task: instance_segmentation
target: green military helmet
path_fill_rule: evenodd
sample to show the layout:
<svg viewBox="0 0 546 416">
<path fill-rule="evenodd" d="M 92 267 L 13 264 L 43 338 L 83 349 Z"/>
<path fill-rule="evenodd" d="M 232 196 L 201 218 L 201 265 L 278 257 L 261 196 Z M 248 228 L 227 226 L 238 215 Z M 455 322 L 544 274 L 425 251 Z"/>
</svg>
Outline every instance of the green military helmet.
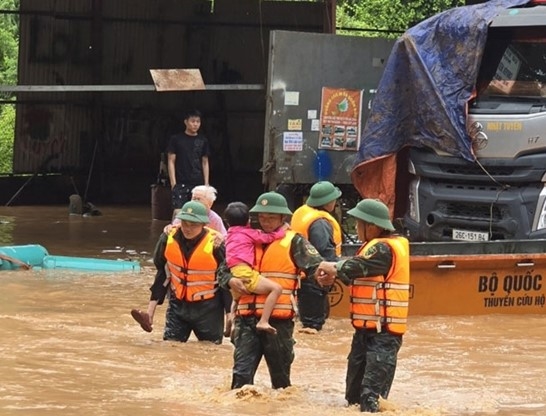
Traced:
<svg viewBox="0 0 546 416">
<path fill-rule="evenodd" d="M 325 205 L 339 198 L 342 193 L 340 189 L 334 186 L 331 182 L 327 181 L 321 181 L 316 183 L 312 186 L 310 190 L 310 194 L 307 200 L 306 199 L 306 204 L 311 207 L 320 207 Z"/>
<path fill-rule="evenodd" d="M 268 213 L 275 214 L 292 215 L 292 213 L 288 207 L 287 202 L 284 196 L 279 193 L 275 192 L 267 192 L 260 195 L 257 200 L 255 205 L 250 209 L 249 213 Z"/>
<path fill-rule="evenodd" d="M 353 208 L 346 213 L 356 218 L 375 225 L 386 230 L 394 231 L 395 229 L 391 222 L 388 208 L 385 204 L 378 200 L 372 199 L 365 199 L 361 201 Z"/>
<path fill-rule="evenodd" d="M 209 223 L 207 208 L 201 203 L 197 201 L 189 201 L 184 204 L 180 212 L 176 216 L 176 218 L 185 221 L 205 224 Z"/>
</svg>

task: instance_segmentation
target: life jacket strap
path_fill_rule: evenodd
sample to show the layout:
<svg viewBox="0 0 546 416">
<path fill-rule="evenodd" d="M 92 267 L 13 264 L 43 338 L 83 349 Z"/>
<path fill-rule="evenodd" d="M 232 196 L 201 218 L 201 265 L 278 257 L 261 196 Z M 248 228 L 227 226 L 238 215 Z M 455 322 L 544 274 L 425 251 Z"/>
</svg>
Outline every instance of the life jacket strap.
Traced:
<svg viewBox="0 0 546 416">
<path fill-rule="evenodd" d="M 192 296 L 192 299 L 193 301 L 198 300 L 203 300 L 204 297 L 215 293 L 218 291 L 218 288 L 214 288 L 214 289 L 197 292 Z"/>
<path fill-rule="evenodd" d="M 297 280 L 299 276 L 296 274 L 285 273 L 273 272 L 262 272 L 259 274 L 267 278 L 280 278 L 284 279 Z"/>
</svg>

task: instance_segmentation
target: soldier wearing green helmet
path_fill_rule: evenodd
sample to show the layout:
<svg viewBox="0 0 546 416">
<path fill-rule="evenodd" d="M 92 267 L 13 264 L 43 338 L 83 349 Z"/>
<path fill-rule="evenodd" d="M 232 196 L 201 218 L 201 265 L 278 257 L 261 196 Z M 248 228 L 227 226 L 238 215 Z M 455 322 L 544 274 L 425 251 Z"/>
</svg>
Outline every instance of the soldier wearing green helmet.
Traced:
<svg viewBox="0 0 546 416">
<path fill-rule="evenodd" d="M 355 256 L 338 262 L 323 262 L 319 267 L 319 282 L 331 285 L 336 277 L 350 287 L 351 308 L 350 313 L 352 324 L 355 330 L 348 360 L 345 397 L 349 404 L 359 404 L 362 412 L 379 412 L 379 397 L 387 398 L 394 378 L 398 354 L 406 328 L 408 309 L 410 272 L 409 263 L 409 244 L 406 238 L 394 233 L 395 229 L 391 221 L 388 207 L 380 201 L 372 199 L 364 199 L 347 213 L 355 218 L 358 237 L 363 243 Z"/>
<path fill-rule="evenodd" d="M 340 225 L 332 215 L 338 199 L 342 194 L 341 190 L 329 181 L 319 181 L 312 186 L 305 204 L 296 209 L 291 220 L 291 228 L 301 234 L 313 245 L 326 261 L 337 261 L 341 254 L 342 234 Z M 331 287 L 321 287 L 314 282 L 303 280 L 301 284 L 298 293 L 299 318 L 302 326 L 298 331 L 315 335 L 321 330 L 325 322 L 329 309 L 329 302 L 328 293 Z"/>
<path fill-rule="evenodd" d="M 313 279 L 318 266 L 323 259 L 316 250 L 303 236 L 288 229 L 284 238 L 274 241 L 268 245 L 256 248 L 256 268 L 261 275 L 273 280 L 282 286 L 282 293 L 279 297 L 268 322 L 276 329 L 276 334 L 256 330 L 256 325 L 261 315 L 265 296 L 249 293 L 240 279 L 232 278 L 226 269 L 220 276 L 220 284 L 241 294 L 237 308 L 232 335 L 232 341 L 235 346 L 231 388 L 235 389 L 254 382 L 254 377 L 262 357 L 266 359 L 273 388 L 285 388 L 291 385 L 290 375 L 291 365 L 294 359 L 294 341 L 293 337 L 295 312 L 292 297 L 296 289 L 300 271 L 304 274 L 303 278 Z M 250 212 L 257 215 L 260 226 L 264 232 L 273 232 L 285 224 L 286 217 L 292 214 L 283 195 L 275 192 L 266 192 L 259 196 Z"/>
<path fill-rule="evenodd" d="M 134 308 L 130 313 L 133 317 L 147 333 L 153 331 L 153 319 L 157 305 L 161 305 L 167 295 L 170 303 L 167 309 L 163 339 L 182 342 L 186 342 L 193 331 L 198 340 L 209 341 L 219 344 L 223 341 L 224 313 L 228 311 L 231 303 L 231 293 L 218 287 L 218 268 L 225 260 L 225 249 L 223 243 L 218 244 L 217 232 L 204 226 L 209 222 L 207 207 L 198 201 L 189 201 L 182 206 L 176 217 L 181 222 L 179 227 L 173 227 L 168 234 L 162 232 L 155 249 L 153 259 L 157 270 L 154 282 L 150 288 L 151 294 L 146 313 Z"/>
</svg>

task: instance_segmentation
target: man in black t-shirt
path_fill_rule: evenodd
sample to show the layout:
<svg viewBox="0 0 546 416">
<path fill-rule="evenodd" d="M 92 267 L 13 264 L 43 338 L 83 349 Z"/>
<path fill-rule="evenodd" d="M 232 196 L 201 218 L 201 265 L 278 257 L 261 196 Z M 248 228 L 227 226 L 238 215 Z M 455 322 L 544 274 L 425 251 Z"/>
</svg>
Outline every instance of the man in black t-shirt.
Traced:
<svg viewBox="0 0 546 416">
<path fill-rule="evenodd" d="M 198 132 L 201 125 L 201 112 L 194 110 L 186 113 L 184 120 L 185 131 L 170 137 L 167 147 L 168 161 L 168 168 L 169 178 L 172 190 L 172 205 L 174 210 L 173 219 L 185 202 L 191 200 L 191 189 L 198 185 L 209 185 L 209 144 L 207 138 Z"/>
</svg>

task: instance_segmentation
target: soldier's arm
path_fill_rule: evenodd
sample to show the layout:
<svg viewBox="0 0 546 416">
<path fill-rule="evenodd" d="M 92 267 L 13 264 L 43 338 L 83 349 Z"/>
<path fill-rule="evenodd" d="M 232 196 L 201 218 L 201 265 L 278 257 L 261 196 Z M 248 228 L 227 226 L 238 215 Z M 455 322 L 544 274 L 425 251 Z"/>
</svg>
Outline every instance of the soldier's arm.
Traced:
<svg viewBox="0 0 546 416">
<path fill-rule="evenodd" d="M 244 284 L 247 279 L 233 278 L 233 277 L 225 261 L 221 264 L 220 264 L 216 272 L 216 276 L 220 287 L 225 290 L 233 290 L 242 294 L 247 294 L 251 293 L 245 288 Z"/>
<path fill-rule="evenodd" d="M 168 279 L 165 268 L 167 261 L 164 254 L 167 240 L 167 234 L 162 233 L 159 238 L 154 251 L 153 257 L 153 261 L 156 268 L 156 273 L 154 281 L 150 289 L 151 292 L 150 301 L 157 301 L 158 306 L 162 304 L 166 295 L 168 288 Z"/>
<path fill-rule="evenodd" d="M 226 270 L 229 275 L 228 282 L 230 277 L 229 270 L 225 265 L 225 246 L 223 243 L 218 246 L 215 246 L 213 250 L 213 254 L 218 265 L 216 272 L 216 277 L 219 283 L 220 289 L 219 297 L 221 297 L 225 312 L 227 313 L 230 311 L 232 299 L 231 293 L 228 284 L 226 287 L 225 281 L 227 277 Z M 219 235 L 219 232 L 214 234 Z"/>
<path fill-rule="evenodd" d="M 298 269 L 304 272 L 306 278 L 315 279 L 315 274 L 319 265 L 324 259 L 313 245 L 300 234 L 296 234 L 292 240 L 290 253 L 294 262 Z"/>
<path fill-rule="evenodd" d="M 391 249 L 388 244 L 380 242 L 368 248 L 365 253 L 337 262 L 335 266 L 337 277 L 347 285 L 351 284 L 354 279 L 359 278 L 364 278 L 367 276 L 372 276 L 387 275 L 391 267 L 393 257 Z"/>
<path fill-rule="evenodd" d="M 229 290 L 229 282 L 232 277 L 231 273 L 225 261 L 221 263 L 220 263 L 217 269 L 216 274 L 217 279 L 219 283 L 219 286 L 225 289 Z"/>
</svg>

